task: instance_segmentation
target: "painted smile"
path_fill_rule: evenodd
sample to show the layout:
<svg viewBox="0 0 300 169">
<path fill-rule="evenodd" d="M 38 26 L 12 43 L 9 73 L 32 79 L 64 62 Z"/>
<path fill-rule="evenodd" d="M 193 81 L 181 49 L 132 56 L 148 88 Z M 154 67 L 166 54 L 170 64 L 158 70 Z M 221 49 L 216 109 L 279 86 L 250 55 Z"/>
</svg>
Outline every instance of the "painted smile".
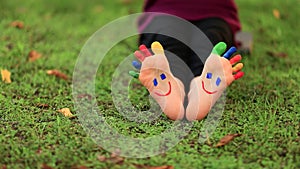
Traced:
<svg viewBox="0 0 300 169">
<path fill-rule="evenodd" d="M 218 91 L 209 92 L 211 91 L 206 90 L 204 85 L 204 81 L 202 81 L 202 87 L 204 91 L 208 94 L 214 94 Z"/>
<path fill-rule="evenodd" d="M 154 92 L 156 95 L 161 96 L 168 96 L 171 92 L 171 84 L 172 83 L 168 82 L 169 87 L 169 91 L 165 94 L 157 93 L 159 92 Z"/>
</svg>

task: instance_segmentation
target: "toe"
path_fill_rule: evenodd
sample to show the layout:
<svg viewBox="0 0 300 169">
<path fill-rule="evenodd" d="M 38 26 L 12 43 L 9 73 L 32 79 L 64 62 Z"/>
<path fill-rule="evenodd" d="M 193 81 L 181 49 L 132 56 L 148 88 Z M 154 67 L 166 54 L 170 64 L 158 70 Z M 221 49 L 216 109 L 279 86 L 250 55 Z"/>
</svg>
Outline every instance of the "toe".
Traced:
<svg viewBox="0 0 300 169">
<path fill-rule="evenodd" d="M 140 51 L 146 56 L 144 57 L 148 57 L 152 55 L 151 53 L 145 45 L 140 45 L 139 50 L 140 48 Z"/>
<path fill-rule="evenodd" d="M 235 56 L 229 60 L 232 65 L 242 60 L 242 56 L 241 55 L 237 55 Z"/>
<path fill-rule="evenodd" d="M 239 63 L 235 65 L 232 69 L 233 72 L 235 73 L 240 71 L 243 67 L 243 63 Z"/>
<path fill-rule="evenodd" d="M 145 57 L 142 52 L 138 51 L 135 51 L 134 54 L 137 59 L 141 62 L 143 62 L 145 58 Z"/>
<path fill-rule="evenodd" d="M 240 72 L 242 71 L 238 72 L 234 75 L 235 80 L 236 80 L 244 76 L 244 72 Z"/>
<path fill-rule="evenodd" d="M 151 48 L 155 55 L 156 54 L 163 54 L 164 56 L 164 50 L 162 46 L 159 42 L 156 41 L 152 43 Z"/>
</svg>

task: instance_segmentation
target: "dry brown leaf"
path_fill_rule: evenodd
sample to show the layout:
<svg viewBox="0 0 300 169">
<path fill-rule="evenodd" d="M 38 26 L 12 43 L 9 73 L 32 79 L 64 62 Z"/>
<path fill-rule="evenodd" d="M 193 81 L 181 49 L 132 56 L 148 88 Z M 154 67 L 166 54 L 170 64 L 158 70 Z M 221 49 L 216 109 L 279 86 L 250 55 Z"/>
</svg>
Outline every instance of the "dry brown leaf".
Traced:
<svg viewBox="0 0 300 169">
<path fill-rule="evenodd" d="M 41 54 L 34 50 L 33 50 L 29 52 L 28 57 L 29 61 L 32 62 L 38 59 L 42 56 Z"/>
<path fill-rule="evenodd" d="M 11 79 L 10 76 L 11 78 L 11 73 L 9 71 L 5 69 L 3 70 L 1 69 L 2 82 L 3 81 L 6 83 L 11 83 Z"/>
<path fill-rule="evenodd" d="M 36 107 L 41 108 L 49 108 L 49 105 L 47 104 L 42 103 L 38 103 L 37 105 L 36 103 Z"/>
<path fill-rule="evenodd" d="M 121 154 L 121 150 L 119 149 L 117 149 L 113 151 L 110 156 L 113 157 L 111 158 L 117 157 Z"/>
<path fill-rule="evenodd" d="M 54 69 L 55 70 L 48 70 L 47 73 L 49 75 L 53 75 L 59 78 L 61 78 L 65 80 L 69 80 L 68 79 L 67 75 L 66 75 L 62 73 L 58 70 Z"/>
<path fill-rule="evenodd" d="M 120 149 L 117 149 L 113 151 L 110 156 L 109 161 L 111 161 L 113 163 L 119 164 L 123 163 L 124 159 L 123 157 L 119 156 L 121 153 Z"/>
<path fill-rule="evenodd" d="M 46 164 L 42 164 L 41 167 L 41 169 L 54 169 L 54 168 L 49 166 Z"/>
<path fill-rule="evenodd" d="M 111 157 L 108 158 L 102 155 L 100 156 L 98 156 L 97 159 L 102 162 L 109 162 L 119 164 L 123 163 L 124 159 L 124 158 L 119 156 Z"/>
<path fill-rule="evenodd" d="M 220 140 L 215 147 L 220 147 L 225 145 L 232 141 L 235 137 L 238 137 L 242 135 L 240 134 L 229 134 L 227 135 L 220 139 Z"/>
<path fill-rule="evenodd" d="M 64 108 L 57 111 L 61 113 L 66 117 L 73 117 L 74 116 L 71 112 L 69 108 Z"/>
<path fill-rule="evenodd" d="M 280 19 L 280 13 L 278 9 L 273 9 L 273 14 L 276 19 Z"/>
<path fill-rule="evenodd" d="M 25 28 L 24 27 L 24 23 L 21 21 L 14 21 L 12 22 L 11 22 L 10 26 L 15 27 L 21 29 Z"/>
<path fill-rule="evenodd" d="M 267 55 L 274 57 L 283 58 L 287 58 L 288 56 L 288 54 L 283 52 L 277 52 L 271 51 L 267 51 Z"/>
<path fill-rule="evenodd" d="M 111 162 L 117 164 L 122 164 L 124 162 L 124 158 L 119 156 L 115 157 L 112 157 L 108 160 Z"/>
<path fill-rule="evenodd" d="M 112 153 L 111 153 L 110 157 L 106 157 L 103 155 L 101 155 L 97 156 L 97 159 L 102 162 L 109 162 L 117 164 L 122 164 L 124 160 L 124 158 L 118 155 L 120 153 L 118 152 L 114 152 Z"/>
</svg>

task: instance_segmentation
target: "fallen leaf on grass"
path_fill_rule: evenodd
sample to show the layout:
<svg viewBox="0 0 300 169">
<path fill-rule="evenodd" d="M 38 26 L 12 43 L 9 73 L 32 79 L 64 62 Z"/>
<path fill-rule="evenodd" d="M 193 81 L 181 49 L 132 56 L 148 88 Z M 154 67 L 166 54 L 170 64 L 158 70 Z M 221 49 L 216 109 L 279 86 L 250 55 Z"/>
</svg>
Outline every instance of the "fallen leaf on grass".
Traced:
<svg viewBox="0 0 300 169">
<path fill-rule="evenodd" d="M 136 168 L 139 169 L 174 169 L 174 167 L 169 165 L 159 166 L 148 166 L 139 164 L 135 164 Z"/>
<path fill-rule="evenodd" d="M 4 70 L 1 69 L 2 82 L 3 81 L 6 83 L 11 83 L 11 77 L 10 79 L 11 74 L 8 70 L 4 69 Z"/>
<path fill-rule="evenodd" d="M 119 156 L 115 157 L 112 157 L 108 160 L 111 162 L 117 164 L 122 164 L 124 160 L 124 158 Z"/>
<path fill-rule="evenodd" d="M 98 156 L 97 159 L 102 162 L 109 162 L 117 164 L 121 164 L 124 160 L 124 158 L 119 156 L 113 157 L 106 157 L 102 155 L 100 156 Z"/>
<path fill-rule="evenodd" d="M 50 106 L 48 104 L 40 103 L 39 102 L 36 106 L 39 108 L 48 108 Z"/>
<path fill-rule="evenodd" d="M 106 157 L 102 155 L 97 156 L 97 159 L 102 162 L 109 162 L 117 164 L 122 164 L 124 160 L 124 158 L 118 155 L 120 154 L 119 150 L 118 150 L 115 152 L 111 153 L 110 157 Z"/>
<path fill-rule="evenodd" d="M 88 167 L 84 166 L 75 166 L 71 167 L 71 169 L 88 169 Z"/>
<path fill-rule="evenodd" d="M 33 50 L 29 52 L 28 57 L 29 61 L 32 62 L 38 59 L 42 56 L 41 54 L 34 50 Z"/>
<path fill-rule="evenodd" d="M 21 21 L 14 21 L 12 22 L 11 22 L 10 26 L 15 27 L 19 29 L 23 29 L 24 27 L 24 23 Z"/>
<path fill-rule="evenodd" d="M 49 166 L 46 164 L 42 164 L 41 167 L 41 169 L 54 169 L 54 168 Z"/>
<path fill-rule="evenodd" d="M 280 19 L 280 13 L 278 9 L 273 9 L 273 14 L 276 19 Z"/>
<path fill-rule="evenodd" d="M 64 108 L 57 111 L 61 113 L 66 117 L 74 117 L 74 116 L 71 112 L 69 108 Z"/>
<path fill-rule="evenodd" d="M 283 52 L 277 52 L 271 51 L 267 51 L 267 55 L 274 57 L 283 58 L 287 58 L 288 56 L 288 54 Z"/>
<path fill-rule="evenodd" d="M 48 70 L 47 73 L 49 75 L 53 75 L 59 78 L 61 78 L 65 80 L 69 80 L 68 79 L 67 75 L 64 74 L 58 70 L 54 69 L 55 70 Z"/>
<path fill-rule="evenodd" d="M 113 158 L 116 157 L 118 157 L 121 153 L 120 149 L 117 149 L 113 151 L 110 156 Z"/>
<path fill-rule="evenodd" d="M 220 147 L 225 145 L 232 141 L 235 137 L 238 137 L 242 135 L 240 134 L 229 134 L 227 135 L 220 139 L 220 140 L 215 147 Z"/>
</svg>

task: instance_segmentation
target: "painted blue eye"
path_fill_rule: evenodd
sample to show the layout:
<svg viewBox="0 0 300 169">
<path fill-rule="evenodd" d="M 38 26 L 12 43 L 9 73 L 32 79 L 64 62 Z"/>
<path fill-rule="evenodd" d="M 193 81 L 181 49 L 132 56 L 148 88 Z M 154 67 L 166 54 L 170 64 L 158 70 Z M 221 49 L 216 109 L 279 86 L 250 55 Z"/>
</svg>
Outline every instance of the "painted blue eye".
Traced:
<svg viewBox="0 0 300 169">
<path fill-rule="evenodd" d="M 216 81 L 216 85 L 219 86 L 221 82 L 221 78 L 219 76 Z"/>
<path fill-rule="evenodd" d="M 156 77 L 153 81 L 154 86 L 157 86 L 158 84 Z"/>
<path fill-rule="evenodd" d="M 211 79 L 212 77 L 212 73 L 207 73 L 206 77 L 207 79 Z"/>
<path fill-rule="evenodd" d="M 163 72 L 160 76 L 162 80 L 166 79 L 166 76 Z"/>
</svg>

